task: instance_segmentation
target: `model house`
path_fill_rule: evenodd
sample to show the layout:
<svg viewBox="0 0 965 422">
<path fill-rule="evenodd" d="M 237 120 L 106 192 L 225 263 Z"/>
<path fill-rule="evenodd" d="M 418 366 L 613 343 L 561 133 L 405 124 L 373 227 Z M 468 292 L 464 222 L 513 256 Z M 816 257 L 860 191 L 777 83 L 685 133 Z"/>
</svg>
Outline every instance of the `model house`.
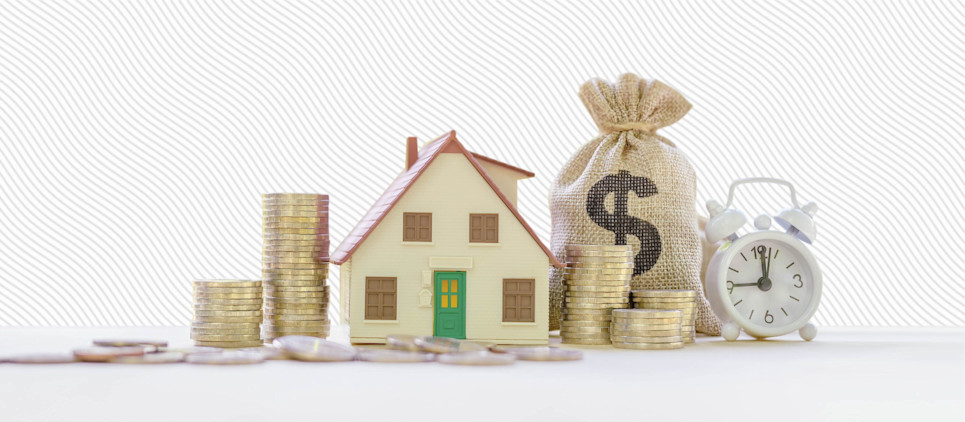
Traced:
<svg viewBox="0 0 965 422">
<path fill-rule="evenodd" d="M 459 142 L 453 130 L 419 149 L 416 138 L 408 138 L 405 168 L 332 255 L 332 262 L 341 266 L 342 317 L 350 322 L 352 343 L 384 343 L 386 334 L 430 335 L 490 341 L 505 344 L 546 344 L 548 337 L 548 267 L 562 265 L 539 239 L 517 210 L 517 180 L 534 177 L 533 173 L 469 151 Z"/>
</svg>

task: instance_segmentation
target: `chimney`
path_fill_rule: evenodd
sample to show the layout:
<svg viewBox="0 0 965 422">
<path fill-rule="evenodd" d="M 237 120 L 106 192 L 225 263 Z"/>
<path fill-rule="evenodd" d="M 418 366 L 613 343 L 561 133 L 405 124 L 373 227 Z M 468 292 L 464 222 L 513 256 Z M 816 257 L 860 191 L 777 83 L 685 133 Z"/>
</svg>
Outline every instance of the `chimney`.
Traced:
<svg viewBox="0 0 965 422">
<path fill-rule="evenodd" d="M 417 161 L 418 157 L 418 144 L 417 137 L 407 137 L 406 154 L 406 170 L 412 167 L 413 164 Z"/>
</svg>

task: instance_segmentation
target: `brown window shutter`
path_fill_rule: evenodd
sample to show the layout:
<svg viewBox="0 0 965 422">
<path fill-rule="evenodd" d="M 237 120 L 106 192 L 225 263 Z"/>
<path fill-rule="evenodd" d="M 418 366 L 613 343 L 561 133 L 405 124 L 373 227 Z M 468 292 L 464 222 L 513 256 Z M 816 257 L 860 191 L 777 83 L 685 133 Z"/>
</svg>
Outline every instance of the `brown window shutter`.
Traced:
<svg viewBox="0 0 965 422">
<path fill-rule="evenodd" d="M 403 213 L 403 241 L 420 242 L 432 242 L 432 213 Z"/>
</svg>

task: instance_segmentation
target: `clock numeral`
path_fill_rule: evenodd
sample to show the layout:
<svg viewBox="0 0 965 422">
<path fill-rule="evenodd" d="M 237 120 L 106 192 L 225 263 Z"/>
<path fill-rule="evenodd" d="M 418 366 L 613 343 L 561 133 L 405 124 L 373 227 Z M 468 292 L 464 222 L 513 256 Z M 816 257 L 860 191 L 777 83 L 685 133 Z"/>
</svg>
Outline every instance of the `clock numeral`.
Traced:
<svg viewBox="0 0 965 422">
<path fill-rule="evenodd" d="M 769 324 L 773 323 L 774 319 L 774 316 L 769 313 L 769 310 L 767 310 L 764 317 L 764 321 Z"/>
<path fill-rule="evenodd" d="M 731 281 L 727 281 L 727 289 L 730 295 L 731 294 L 733 293 L 734 283 Z"/>
<path fill-rule="evenodd" d="M 798 281 L 799 282 L 795 284 L 794 287 L 799 288 L 803 287 L 803 282 L 802 278 L 800 274 L 796 274 L 792 277 Z"/>
</svg>

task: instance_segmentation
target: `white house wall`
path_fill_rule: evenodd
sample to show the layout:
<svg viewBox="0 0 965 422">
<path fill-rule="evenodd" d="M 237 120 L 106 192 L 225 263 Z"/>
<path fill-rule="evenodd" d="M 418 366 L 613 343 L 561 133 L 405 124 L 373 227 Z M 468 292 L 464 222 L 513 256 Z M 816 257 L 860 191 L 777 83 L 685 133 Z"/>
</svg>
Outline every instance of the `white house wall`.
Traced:
<svg viewBox="0 0 965 422">
<path fill-rule="evenodd" d="M 387 334 L 432 335 L 434 312 L 432 306 L 420 307 L 419 297 L 425 275 L 429 277 L 429 292 L 433 291 L 431 271 L 466 271 L 466 339 L 491 340 L 507 343 L 545 343 L 548 336 L 548 258 L 531 236 L 462 154 L 441 153 L 372 232 L 351 257 L 351 271 L 344 272 L 350 279 L 350 315 L 352 340 L 357 343 L 382 342 Z M 535 323 L 502 323 L 502 282 L 503 278 L 530 278 L 535 280 Z M 382 277 L 397 277 L 397 321 L 368 321 L 364 320 L 365 278 Z M 433 231 L 431 244 L 402 243 L 403 212 L 432 212 Z M 469 213 L 495 213 L 499 215 L 499 244 L 469 244 Z M 436 262 L 447 261 L 459 267 L 429 268 L 430 256 Z M 471 267 L 467 268 L 463 260 L 438 258 L 471 258 Z"/>
</svg>

